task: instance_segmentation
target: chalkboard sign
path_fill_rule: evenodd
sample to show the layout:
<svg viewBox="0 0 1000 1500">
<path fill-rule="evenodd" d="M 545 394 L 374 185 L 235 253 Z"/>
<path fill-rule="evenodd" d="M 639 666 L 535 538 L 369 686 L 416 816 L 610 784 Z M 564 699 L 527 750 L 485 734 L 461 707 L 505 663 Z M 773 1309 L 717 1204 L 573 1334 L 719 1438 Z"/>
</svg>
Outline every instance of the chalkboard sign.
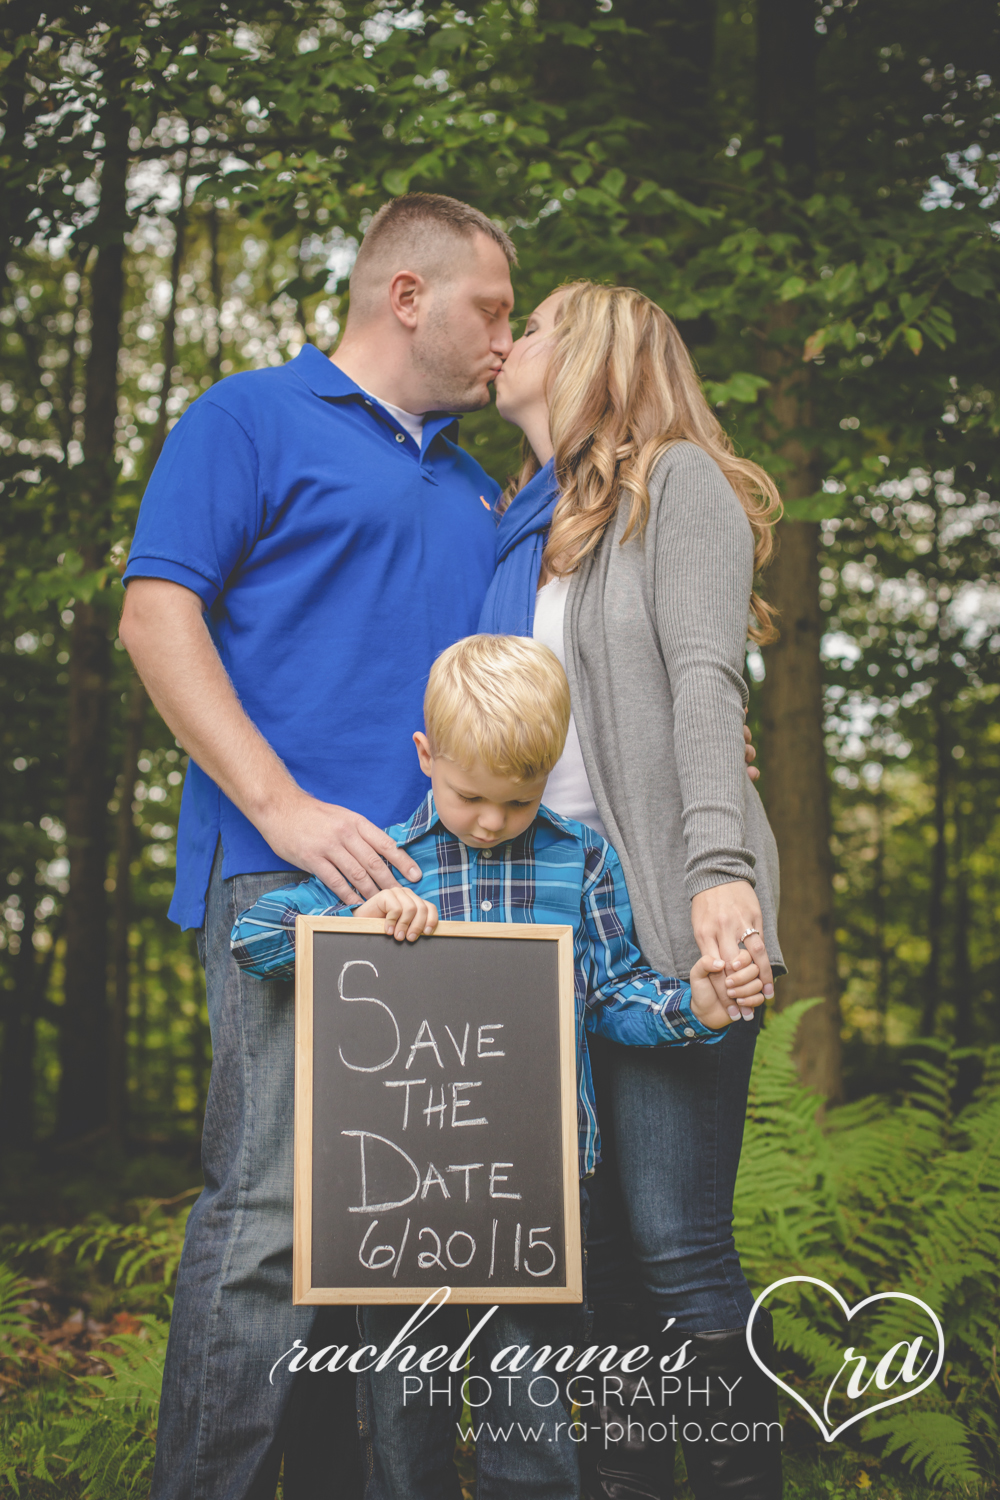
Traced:
<svg viewBox="0 0 1000 1500">
<path fill-rule="evenodd" d="M 572 928 L 565 926 L 442 921 L 433 937 L 402 944 L 386 936 L 381 920 L 299 916 L 296 931 L 296 1033 L 294 1299 L 297 1303 L 421 1303 L 435 1287 L 451 1286 L 453 1302 L 579 1302 L 582 1298 Z"/>
</svg>

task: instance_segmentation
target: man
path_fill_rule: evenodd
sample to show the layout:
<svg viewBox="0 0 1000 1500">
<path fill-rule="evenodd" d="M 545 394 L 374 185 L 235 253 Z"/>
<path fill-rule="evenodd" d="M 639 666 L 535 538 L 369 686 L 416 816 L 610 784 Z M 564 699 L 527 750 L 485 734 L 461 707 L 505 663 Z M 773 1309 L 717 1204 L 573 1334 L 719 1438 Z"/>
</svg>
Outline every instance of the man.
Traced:
<svg viewBox="0 0 1000 1500">
<path fill-rule="evenodd" d="M 513 246 L 485 216 L 451 198 L 416 193 L 390 202 L 372 219 L 351 277 L 351 308 L 343 340 L 332 362 L 310 345 L 284 367 L 234 376 L 203 395 L 175 426 L 147 489 L 126 574 L 127 593 L 120 634 L 160 713 L 191 757 L 178 830 L 178 872 L 171 916 L 197 929 L 206 973 L 214 1058 L 203 1139 L 204 1190 L 191 1214 L 179 1276 L 165 1372 L 153 1500 L 271 1500 L 284 1451 L 286 1500 L 358 1493 L 352 1379 L 325 1373 L 267 1379 L 272 1363 L 297 1337 L 312 1345 L 350 1341 L 347 1312 L 291 1306 L 291 1240 L 293 1017 L 291 985 L 244 980 L 230 957 L 229 934 L 236 915 L 298 870 L 317 875 L 345 900 L 394 884 L 393 866 L 412 879 L 420 872 L 380 829 L 403 819 L 425 790 L 409 746 L 430 667 L 440 650 L 474 630 L 495 562 L 494 482 L 445 435 L 455 412 L 480 408 L 511 344 Z"/>
</svg>

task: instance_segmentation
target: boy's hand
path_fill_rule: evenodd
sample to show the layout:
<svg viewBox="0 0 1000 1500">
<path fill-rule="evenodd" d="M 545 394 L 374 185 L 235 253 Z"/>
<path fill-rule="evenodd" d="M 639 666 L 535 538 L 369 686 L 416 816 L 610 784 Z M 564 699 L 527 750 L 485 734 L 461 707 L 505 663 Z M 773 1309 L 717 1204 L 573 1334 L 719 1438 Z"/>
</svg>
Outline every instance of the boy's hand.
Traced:
<svg viewBox="0 0 1000 1500">
<path fill-rule="evenodd" d="M 434 905 L 407 889 L 400 887 L 392 887 L 379 892 L 354 910 L 354 916 L 369 918 L 385 916 L 385 932 L 399 941 L 407 940 L 413 942 L 423 935 L 432 935 L 439 921 L 439 913 Z"/>
<path fill-rule="evenodd" d="M 722 1029 L 743 1012 L 745 1019 L 750 1019 L 753 1008 L 763 1003 L 763 987 L 758 968 L 748 953 L 740 950 L 732 972 L 724 974 L 726 966 L 723 960 L 701 958 L 691 971 L 692 1010 L 698 1020 L 711 1029 Z M 725 998 L 724 1002 L 717 991 L 724 986 Z"/>
</svg>

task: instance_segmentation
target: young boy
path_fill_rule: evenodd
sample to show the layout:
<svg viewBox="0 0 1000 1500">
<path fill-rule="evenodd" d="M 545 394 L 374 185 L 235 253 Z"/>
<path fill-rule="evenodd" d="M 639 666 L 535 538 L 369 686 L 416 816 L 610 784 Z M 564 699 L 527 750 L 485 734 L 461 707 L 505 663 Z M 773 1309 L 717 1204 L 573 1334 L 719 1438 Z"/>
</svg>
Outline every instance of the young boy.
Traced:
<svg viewBox="0 0 1000 1500">
<path fill-rule="evenodd" d="M 440 919 L 567 924 L 574 930 L 581 1180 L 592 1174 L 599 1155 L 599 1137 L 586 1037 L 587 1030 L 628 1045 L 650 1046 L 719 1041 L 736 1010 L 761 1004 L 762 984 L 748 954 L 741 969 L 727 976 L 722 960 L 696 963 L 687 985 L 649 969 L 635 946 L 630 905 L 620 862 L 606 839 L 541 805 L 547 777 L 562 753 L 570 717 L 569 685 L 554 653 L 530 638 L 480 635 L 461 640 L 442 654 L 432 668 L 425 698 L 425 731 L 413 734 L 421 768 L 431 781 L 431 792 L 408 821 L 387 830 L 423 871 L 414 884 L 383 891 L 353 909 L 356 916 L 385 918 L 385 933 L 400 942 L 431 935 Z M 361 1393 L 363 1435 L 371 1446 L 366 1500 L 435 1500 L 460 1495 L 451 1457 L 461 1400 L 421 1406 L 404 1396 L 402 1375 L 392 1367 L 365 1381 Z M 576 1453 L 570 1441 L 488 1441 L 489 1424 L 536 1426 L 543 1415 L 550 1434 L 562 1406 L 538 1413 L 520 1380 L 507 1380 L 502 1409 L 477 1413 L 486 1422 L 477 1445 L 480 1494 L 574 1500 L 580 1491 Z M 297 914 L 345 915 L 350 912 L 317 877 L 265 895 L 236 921 L 231 940 L 235 961 L 248 972 L 266 978 L 288 978 L 294 973 L 294 925 Z M 483 1369 L 498 1350 L 511 1344 L 574 1343 L 579 1312 L 562 1306 L 502 1306 L 476 1341 Z M 388 1306 L 363 1308 L 364 1341 L 384 1348 L 413 1310 Z M 445 1307 L 413 1335 L 430 1345 L 463 1341 L 464 1309 Z"/>
</svg>

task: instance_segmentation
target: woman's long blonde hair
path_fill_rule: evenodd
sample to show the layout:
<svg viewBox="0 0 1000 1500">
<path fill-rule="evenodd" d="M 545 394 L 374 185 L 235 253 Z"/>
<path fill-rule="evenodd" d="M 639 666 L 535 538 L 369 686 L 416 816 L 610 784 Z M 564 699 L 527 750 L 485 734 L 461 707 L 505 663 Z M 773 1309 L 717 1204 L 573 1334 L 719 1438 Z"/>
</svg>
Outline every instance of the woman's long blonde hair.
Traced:
<svg viewBox="0 0 1000 1500">
<path fill-rule="evenodd" d="M 670 445 L 683 440 L 696 444 L 716 462 L 742 503 L 754 534 L 754 572 L 759 574 L 773 553 L 772 529 L 782 510 L 777 485 L 759 465 L 738 456 L 705 396 L 687 349 L 670 318 L 646 296 L 631 288 L 579 282 L 565 286 L 553 335 L 554 343 L 546 377 L 556 474 L 561 490 L 544 555 L 543 568 L 553 575 L 571 574 L 597 545 L 626 497 L 630 508 L 622 541 L 642 538 L 649 515 L 648 479 Z M 754 591 L 749 602 L 754 620 L 748 634 L 761 644 L 775 639 L 774 610 Z M 505 497 L 506 503 L 538 470 L 538 460 L 526 449 L 522 470 Z"/>
</svg>

